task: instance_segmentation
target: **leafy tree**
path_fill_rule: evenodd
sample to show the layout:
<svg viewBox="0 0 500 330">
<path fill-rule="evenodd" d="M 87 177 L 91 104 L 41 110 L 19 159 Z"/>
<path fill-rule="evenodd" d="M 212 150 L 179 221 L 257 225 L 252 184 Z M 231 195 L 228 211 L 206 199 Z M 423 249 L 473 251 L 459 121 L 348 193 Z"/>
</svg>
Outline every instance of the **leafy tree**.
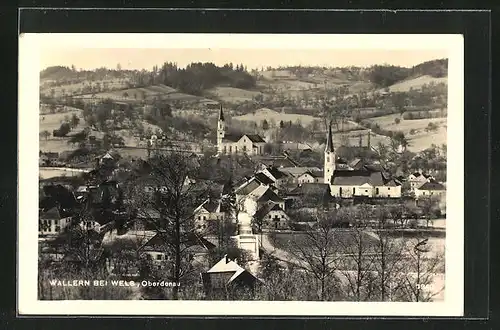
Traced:
<svg viewBox="0 0 500 330">
<path fill-rule="evenodd" d="M 80 121 L 80 118 L 75 114 L 73 114 L 69 122 L 70 122 L 70 126 L 73 128 L 77 127 Z"/>
</svg>

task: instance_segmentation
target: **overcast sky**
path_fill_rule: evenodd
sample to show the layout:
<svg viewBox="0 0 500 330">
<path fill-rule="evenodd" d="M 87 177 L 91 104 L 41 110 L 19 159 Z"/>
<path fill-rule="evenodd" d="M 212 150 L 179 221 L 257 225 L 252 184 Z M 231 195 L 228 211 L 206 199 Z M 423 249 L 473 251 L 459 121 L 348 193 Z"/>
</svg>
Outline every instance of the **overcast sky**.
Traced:
<svg viewBox="0 0 500 330">
<path fill-rule="evenodd" d="M 445 50 L 430 49 L 426 50 L 391 50 L 375 49 L 371 50 L 363 49 L 350 50 L 340 49 L 235 49 L 224 48 L 212 49 L 208 48 L 204 49 L 188 48 L 184 49 L 118 48 L 72 48 L 68 49 L 46 48 L 41 50 L 40 69 L 55 65 L 68 66 L 74 65 L 78 69 L 94 69 L 100 67 L 116 68 L 118 63 L 125 69 L 145 69 L 149 70 L 155 65 L 161 66 L 165 62 L 176 62 L 181 68 L 192 62 L 212 62 L 219 66 L 229 63 L 246 65 L 248 69 L 265 67 L 269 66 L 274 67 L 290 65 L 318 66 L 368 66 L 376 64 L 389 64 L 410 67 L 429 60 L 448 58 L 450 54 Z"/>
</svg>

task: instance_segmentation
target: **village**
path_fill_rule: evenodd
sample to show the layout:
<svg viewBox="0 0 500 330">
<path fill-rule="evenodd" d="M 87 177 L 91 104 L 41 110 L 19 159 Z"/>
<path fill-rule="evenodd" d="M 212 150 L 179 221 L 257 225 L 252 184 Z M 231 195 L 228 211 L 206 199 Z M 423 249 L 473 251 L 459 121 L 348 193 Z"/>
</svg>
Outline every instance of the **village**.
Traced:
<svg viewBox="0 0 500 330">
<path fill-rule="evenodd" d="M 103 299 L 207 299 L 432 301 L 442 299 L 444 288 L 444 249 L 446 206 L 446 185 L 441 168 L 429 169 L 425 162 L 446 155 L 443 148 L 432 146 L 409 157 L 406 140 L 394 137 L 385 149 L 374 141 L 380 138 L 380 132 L 373 132 L 373 128 L 355 129 L 354 144 L 340 134 L 337 119 L 330 117 L 316 147 L 299 140 L 277 140 L 278 131 L 287 129 L 285 121 L 275 125 L 276 134 L 259 134 L 256 129 L 247 130 L 229 117 L 236 111 L 224 107 L 221 102 L 202 105 L 217 118 L 211 132 L 212 140 L 176 142 L 161 132 L 142 132 L 141 143 L 130 146 L 121 139 L 99 132 L 99 123 L 88 119 L 91 129 L 85 128 L 71 137 L 81 154 L 71 151 L 71 160 L 65 162 L 58 152 L 40 150 L 39 215 L 39 293 L 42 299 L 77 299 L 81 296 L 102 295 Z M 54 288 L 49 281 L 63 278 L 67 280 L 104 278 L 148 283 L 179 283 L 178 286 L 144 286 L 125 288 L 80 288 L 76 291 Z M 128 110 L 119 102 L 112 103 L 112 118 Z M 359 125 L 348 117 L 341 117 L 341 125 Z M 166 117 L 163 112 L 152 117 Z M 75 119 L 75 131 L 79 124 Z"/>
</svg>

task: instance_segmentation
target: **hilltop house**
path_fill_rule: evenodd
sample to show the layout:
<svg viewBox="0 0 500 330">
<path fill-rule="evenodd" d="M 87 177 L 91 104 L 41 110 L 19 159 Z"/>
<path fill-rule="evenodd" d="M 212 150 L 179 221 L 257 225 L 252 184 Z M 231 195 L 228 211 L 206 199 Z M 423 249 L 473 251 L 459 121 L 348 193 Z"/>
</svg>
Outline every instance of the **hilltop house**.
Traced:
<svg viewBox="0 0 500 330">
<path fill-rule="evenodd" d="M 235 154 L 262 155 L 264 152 L 264 146 L 266 142 L 260 135 L 254 134 L 227 134 L 225 128 L 225 123 L 222 105 L 220 108 L 218 121 L 217 134 L 217 150 L 219 154 Z"/>
</svg>

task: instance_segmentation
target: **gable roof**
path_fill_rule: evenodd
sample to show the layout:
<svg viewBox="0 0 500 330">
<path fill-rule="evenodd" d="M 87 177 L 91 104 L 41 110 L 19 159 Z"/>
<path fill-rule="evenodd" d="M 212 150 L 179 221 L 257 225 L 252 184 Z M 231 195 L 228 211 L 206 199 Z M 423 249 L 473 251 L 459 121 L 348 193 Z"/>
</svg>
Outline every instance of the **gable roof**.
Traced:
<svg viewBox="0 0 500 330">
<path fill-rule="evenodd" d="M 283 172 L 277 168 L 273 166 L 272 167 L 268 167 L 267 170 L 272 176 L 278 180 L 279 179 L 288 176 L 287 173 Z"/>
<path fill-rule="evenodd" d="M 60 213 L 58 207 L 55 206 L 44 212 L 41 212 L 40 217 L 42 219 L 58 219 L 58 220 L 62 218 Z"/>
<path fill-rule="evenodd" d="M 229 133 L 225 134 L 222 140 L 224 142 L 237 142 L 244 136 L 241 134 L 234 134 Z"/>
<path fill-rule="evenodd" d="M 199 235 L 195 233 L 191 233 L 187 235 L 186 239 L 183 244 L 182 244 L 184 248 L 188 248 L 194 252 L 201 252 L 213 249 L 215 245 L 206 239 Z M 140 247 L 140 251 L 145 248 L 149 248 L 153 250 L 162 249 L 166 244 L 162 237 L 163 233 L 159 232 L 152 237 Z"/>
<path fill-rule="evenodd" d="M 254 143 L 264 143 L 266 142 L 260 135 L 256 134 L 244 134 Z"/>
<path fill-rule="evenodd" d="M 445 186 L 436 181 L 432 181 L 424 183 L 422 186 L 421 186 L 416 189 L 423 190 L 444 190 L 446 189 Z"/>
<path fill-rule="evenodd" d="M 235 193 L 239 195 L 248 195 L 262 185 L 259 182 L 255 180 L 251 180 L 249 181 L 238 188 Z"/>
<path fill-rule="evenodd" d="M 269 185 L 273 183 L 274 183 L 274 179 L 273 181 L 269 176 L 266 175 L 262 172 L 257 172 L 254 177 L 260 182 L 264 184 Z"/>
<path fill-rule="evenodd" d="M 316 167 L 289 167 L 285 168 L 280 168 L 280 172 L 284 172 L 292 176 L 297 177 L 302 175 L 307 172 L 314 171 L 320 171 L 320 169 Z"/>
<path fill-rule="evenodd" d="M 276 194 L 272 189 L 268 188 L 267 189 L 257 200 L 259 202 L 263 202 L 272 201 L 278 203 L 283 201 L 283 199 Z"/>
<path fill-rule="evenodd" d="M 288 195 L 302 195 L 324 193 L 328 193 L 330 192 L 330 188 L 328 184 L 324 183 L 303 183 L 289 192 Z"/>
<path fill-rule="evenodd" d="M 367 183 L 373 186 L 383 186 L 385 182 L 383 176 L 381 172 L 373 172 L 365 170 L 335 170 L 332 176 L 331 181 L 333 185 L 362 185 Z"/>
<path fill-rule="evenodd" d="M 274 211 L 280 211 L 284 212 L 284 210 L 277 204 L 271 203 L 263 206 L 254 214 L 254 219 L 260 220 L 264 218 L 269 212 Z"/>
</svg>

